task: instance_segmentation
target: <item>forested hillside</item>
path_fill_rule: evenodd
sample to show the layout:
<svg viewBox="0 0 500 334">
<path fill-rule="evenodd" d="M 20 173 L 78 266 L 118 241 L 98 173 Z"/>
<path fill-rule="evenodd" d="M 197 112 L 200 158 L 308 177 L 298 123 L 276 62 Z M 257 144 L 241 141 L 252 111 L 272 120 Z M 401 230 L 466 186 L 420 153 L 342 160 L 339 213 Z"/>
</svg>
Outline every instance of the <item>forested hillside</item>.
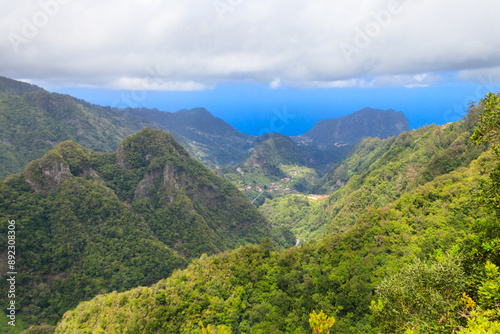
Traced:
<svg viewBox="0 0 500 334">
<path fill-rule="evenodd" d="M 428 127 L 395 137 L 369 165 L 348 176 L 347 184 L 334 193 L 321 209 L 325 212 L 325 231 L 331 236 L 279 252 L 267 241 L 210 257 L 202 257 L 180 271 L 150 287 L 139 288 L 126 292 L 99 296 L 67 313 L 56 329 L 56 333 L 77 333 L 86 328 L 96 332 L 121 333 L 126 329 L 139 333 L 163 332 L 186 333 L 201 333 L 202 324 L 210 324 L 231 333 L 311 333 L 309 320 L 313 311 L 323 311 L 337 320 L 326 327 L 337 333 L 497 333 L 499 328 L 500 276 L 498 269 L 500 259 L 498 218 L 500 154 L 498 148 L 500 96 L 489 95 L 479 106 L 471 108 L 467 119 L 444 128 Z M 473 144 L 471 135 L 476 144 L 493 143 L 491 150 Z"/>
<path fill-rule="evenodd" d="M 41 157 L 57 144 L 67 140 L 72 140 L 79 144 L 100 152 L 114 152 L 123 138 L 138 132 L 144 127 L 160 128 L 171 133 L 194 157 L 211 167 L 239 162 L 235 157 L 243 157 L 251 146 L 253 137 L 241 133 L 222 120 L 214 117 L 207 111 L 202 109 L 184 110 L 174 113 L 145 109 L 123 109 L 97 106 L 69 96 L 48 92 L 36 86 L 6 78 L 0 77 L 0 158 L 0 179 L 14 173 L 20 172 L 28 162 Z"/>
<path fill-rule="evenodd" d="M 66 140 L 72 140 L 91 149 L 103 152 L 111 152 L 115 150 L 123 138 L 140 130 L 142 126 L 141 122 L 128 122 L 107 109 L 78 103 L 68 96 L 57 94 L 51 94 L 41 89 L 27 92 L 22 95 L 10 95 L 0 91 L 0 129 L 1 133 L 0 152 L 1 159 L 0 166 L 0 180 L 8 175 L 22 171 L 25 165 L 31 161 L 41 157 L 56 145 Z"/>
<path fill-rule="evenodd" d="M 155 124 L 157 124 L 166 131 L 173 132 L 175 138 L 184 145 L 192 155 L 198 160 L 211 168 L 219 167 L 229 165 L 237 165 L 244 159 L 253 144 L 255 137 L 251 135 L 243 134 L 220 118 L 216 118 L 204 108 L 196 108 L 191 110 L 184 109 L 173 113 L 154 110 L 142 109 L 124 109 L 124 113 L 129 117 L 144 118 Z M 184 140 L 179 137 L 185 138 Z"/>
<path fill-rule="evenodd" d="M 325 192 L 332 193 L 328 200 L 321 200 L 321 205 L 309 205 L 308 201 L 303 201 L 296 197 L 280 198 L 264 203 L 260 210 L 277 226 L 287 226 L 306 240 L 312 237 L 322 238 L 350 228 L 361 214 L 372 208 L 380 208 L 399 199 L 404 194 L 410 192 L 442 175 L 466 166 L 483 152 L 485 147 L 475 145 L 470 138 L 477 116 L 472 113 L 469 119 L 444 126 L 430 126 L 403 133 L 397 137 L 391 137 L 386 139 L 370 138 L 363 139 L 346 159 L 333 167 L 316 185 L 313 190 L 320 193 Z"/>
<path fill-rule="evenodd" d="M 245 160 L 238 166 L 229 166 L 216 170 L 217 174 L 224 177 L 241 189 L 251 199 L 258 197 L 254 204 L 259 207 L 266 199 L 271 199 L 293 193 L 309 193 L 330 165 L 336 162 L 342 161 L 353 148 L 352 144 L 340 147 L 331 147 L 327 149 L 320 149 L 314 145 L 300 145 L 293 141 L 290 137 L 274 133 L 270 133 L 259 137 L 255 141 L 256 147 L 250 149 Z M 262 190 L 262 196 L 258 196 Z"/>
<path fill-rule="evenodd" d="M 191 259 L 199 257 L 203 253 L 212 254 L 249 243 L 257 243 L 263 238 L 270 238 L 283 246 L 294 245 L 295 239 L 291 233 L 272 231 L 267 221 L 233 185 L 217 176 L 199 162 L 190 157 L 187 151 L 168 134 L 159 130 L 144 129 L 137 134 L 124 140 L 115 153 L 98 153 L 70 141 L 59 144 L 41 158 L 30 163 L 21 174 L 10 176 L 0 184 L 0 213 L 2 221 L 15 220 L 19 237 L 16 245 L 18 250 L 17 263 L 19 296 L 16 300 L 21 316 L 27 324 L 56 323 L 65 311 L 76 306 L 79 301 L 89 299 L 99 293 L 122 291 L 141 285 L 149 285 L 170 275 L 174 269 L 184 267 Z M 6 245 L 7 225 L 1 225 L 1 243 Z M 7 282 L 1 279 L 0 288 L 5 289 Z M 7 295 L 1 295 L 0 300 L 5 304 Z"/>
</svg>

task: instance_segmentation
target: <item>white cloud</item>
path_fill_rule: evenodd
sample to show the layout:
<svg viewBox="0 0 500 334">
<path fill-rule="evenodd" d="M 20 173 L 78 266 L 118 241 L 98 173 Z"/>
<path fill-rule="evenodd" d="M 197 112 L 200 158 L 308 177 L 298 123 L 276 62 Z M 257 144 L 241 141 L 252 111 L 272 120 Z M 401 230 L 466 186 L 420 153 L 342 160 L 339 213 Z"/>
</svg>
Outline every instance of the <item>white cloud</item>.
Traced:
<svg viewBox="0 0 500 334">
<path fill-rule="evenodd" d="M 355 0 L 342 2 L 327 0 L 303 1 L 219 0 L 228 6 L 221 17 L 210 0 L 148 0 L 102 1 L 42 0 L 38 2 L 19 0 L 1 3 L 0 12 L 0 74 L 16 78 L 27 78 L 35 82 L 47 81 L 57 85 L 87 85 L 93 87 L 121 89 L 137 89 L 148 76 L 150 68 L 162 68 L 155 75 L 151 90 L 176 90 L 209 89 L 218 83 L 237 80 L 268 82 L 270 88 L 286 85 L 305 87 L 363 87 L 393 85 L 410 87 L 430 85 L 442 81 L 441 73 L 459 72 L 458 80 L 476 80 L 485 68 L 500 68 L 500 42 L 493 33 L 500 30 L 500 2 L 496 0 L 405 0 L 395 4 L 395 0 Z M 494 80 L 500 80 L 500 75 L 495 74 Z"/>
</svg>

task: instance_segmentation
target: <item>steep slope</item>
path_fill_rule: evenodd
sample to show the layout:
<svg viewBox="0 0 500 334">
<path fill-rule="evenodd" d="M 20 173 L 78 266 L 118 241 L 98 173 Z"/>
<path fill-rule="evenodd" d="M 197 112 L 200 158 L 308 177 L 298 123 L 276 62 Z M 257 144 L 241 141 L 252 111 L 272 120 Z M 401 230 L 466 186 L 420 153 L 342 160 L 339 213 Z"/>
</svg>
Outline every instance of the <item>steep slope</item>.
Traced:
<svg viewBox="0 0 500 334">
<path fill-rule="evenodd" d="M 251 148 L 247 158 L 237 167 L 229 166 L 216 170 L 217 174 L 226 178 L 241 189 L 245 189 L 245 194 L 251 199 L 257 198 L 254 204 L 259 206 L 267 199 L 278 197 L 291 193 L 308 193 L 314 184 L 318 182 L 320 176 L 324 171 L 325 167 L 332 163 L 341 161 L 351 150 L 351 146 L 335 147 L 326 150 L 322 150 L 314 146 L 307 146 L 299 145 L 287 136 L 275 133 L 269 133 L 257 138 L 254 143 L 255 147 Z"/>
<path fill-rule="evenodd" d="M 290 137 L 276 133 L 270 133 L 261 136 L 256 139 L 254 143 L 258 145 L 255 149 L 251 150 L 252 154 L 242 166 L 260 166 L 267 164 L 277 166 L 284 164 L 308 165 L 306 153 L 302 151 L 300 147 L 291 140 Z"/>
<path fill-rule="evenodd" d="M 23 82 L 14 80 L 4 77 L 0 76 L 0 95 L 15 95 L 20 96 L 26 93 L 31 92 L 42 90 L 40 87 Z"/>
<path fill-rule="evenodd" d="M 303 240 L 337 233 L 351 227 L 359 216 L 370 209 L 382 207 L 396 200 L 406 193 L 413 190 L 420 185 L 433 180 L 437 177 L 467 165 L 484 151 L 484 148 L 475 146 L 470 139 L 473 120 L 456 122 L 446 127 L 430 126 L 385 139 L 365 139 L 359 143 L 347 159 L 332 168 L 315 187 L 315 191 L 332 193 L 329 198 L 321 201 L 321 205 L 307 205 L 307 201 L 283 198 L 264 203 L 260 210 L 277 226 L 285 226 L 292 229 Z"/>
<path fill-rule="evenodd" d="M 14 81 L 7 81 L 2 92 L 9 94 L 0 94 L 0 158 L 0 179 L 14 173 L 20 172 L 28 162 L 41 157 L 57 144 L 67 140 L 72 140 L 91 149 L 103 152 L 110 152 L 115 151 L 122 139 L 140 130 L 143 125 L 155 126 L 153 124 L 136 119 L 130 121 L 121 117 L 120 113 L 115 113 L 109 108 L 103 108 L 63 95 L 48 92 L 41 89 L 35 89 L 30 85 Z"/>
<path fill-rule="evenodd" d="M 409 130 L 408 121 L 403 113 L 390 110 L 384 111 L 367 108 L 347 116 L 318 122 L 311 130 L 303 135 L 295 137 L 289 137 L 278 134 L 267 134 L 256 139 L 248 157 L 237 168 L 229 167 L 224 168 L 216 172 L 243 189 L 269 189 L 261 197 L 258 191 L 253 190 L 246 192 L 249 198 L 258 198 L 257 205 L 261 205 L 265 200 L 293 193 L 314 193 L 319 194 L 333 191 L 335 184 L 329 184 L 335 170 L 330 167 L 336 167 L 355 149 L 355 145 L 365 137 L 381 137 L 376 140 L 390 136 L 399 135 L 402 131 Z M 319 176 L 324 176 L 322 180 L 318 183 Z M 345 181 L 335 180 L 339 184 Z M 290 189 L 285 192 L 281 189 Z"/>
<path fill-rule="evenodd" d="M 320 121 L 309 131 L 302 135 L 294 138 L 299 141 L 311 141 L 320 146 L 324 146 L 353 144 L 365 137 L 374 137 L 385 138 L 399 135 L 401 132 L 410 130 L 408 119 L 402 112 L 396 112 L 392 110 L 379 110 L 366 108 L 349 115 L 342 117 Z"/>
<path fill-rule="evenodd" d="M 125 200 L 137 205 L 160 237 L 171 246 L 183 252 L 191 252 L 197 257 L 203 252 L 213 252 L 235 247 L 242 243 L 257 242 L 263 237 L 271 235 L 265 220 L 234 186 L 218 177 L 196 160 L 192 159 L 184 148 L 175 142 L 171 136 L 159 130 L 146 129 L 135 135 L 126 139 L 117 151 L 117 164 L 130 170 L 125 173 L 134 177 L 133 183 L 119 184 L 120 179 L 114 173 L 103 175 L 108 184 Z M 200 249 L 194 252 L 190 244 L 206 242 L 206 249 Z M 190 227 L 202 228 L 208 229 L 213 235 L 200 233 L 195 230 L 189 231 Z M 99 170 L 109 173 L 111 169 L 102 165 Z M 183 220 L 189 220 L 191 225 L 181 225 Z M 142 205 L 145 201 L 149 202 L 148 206 Z M 110 167 L 116 169 L 116 164 Z"/>
<path fill-rule="evenodd" d="M 222 120 L 215 117 L 204 109 L 183 110 L 173 113 L 147 109 L 124 109 L 96 106 L 70 96 L 48 92 L 36 86 L 6 78 L 0 77 L 0 160 L 0 179 L 14 173 L 20 172 L 27 163 L 42 156 L 54 146 L 66 140 L 72 140 L 91 149 L 103 152 L 114 152 L 123 138 L 139 131 L 144 127 L 161 128 L 172 134 L 196 158 L 211 167 L 237 163 L 247 153 L 254 137 L 241 133 Z"/>
<path fill-rule="evenodd" d="M 384 277 L 397 271 L 404 265 L 417 258 L 423 259 L 432 254 L 435 249 L 449 247 L 456 239 L 465 235 L 468 225 L 475 219 L 489 215 L 476 206 L 471 205 L 475 184 L 485 178 L 484 173 L 492 167 L 491 155 L 485 154 L 468 166 L 441 176 L 409 192 L 393 203 L 378 209 L 369 210 L 358 217 L 353 228 L 336 236 L 278 252 L 273 251 L 267 244 L 248 246 L 212 257 L 204 257 L 195 261 L 185 270 L 176 272 L 173 276 L 150 287 L 142 287 L 126 292 L 99 296 L 67 313 L 56 329 L 56 333 L 75 333 L 87 329 L 109 333 L 120 333 L 127 329 L 139 333 L 167 332 L 172 333 L 194 333 L 200 330 L 200 324 L 225 325 L 234 333 L 310 333 L 308 320 L 310 312 L 322 310 L 336 318 L 332 333 L 378 333 L 369 309 L 375 287 Z"/>
<path fill-rule="evenodd" d="M 88 299 L 96 294 L 116 290 L 122 291 L 140 285 L 147 285 L 167 276 L 175 269 L 184 266 L 187 260 L 198 257 L 203 253 L 211 254 L 269 237 L 285 245 L 285 240 L 278 234 L 272 234 L 268 223 L 234 186 L 218 177 L 200 163 L 190 157 L 186 150 L 175 141 L 172 136 L 159 130 L 144 129 L 137 134 L 124 140 L 115 153 L 98 153 L 69 141 L 59 144 L 41 158 L 30 163 L 21 174 L 14 175 L 0 183 L 1 220 L 16 220 L 18 255 L 15 268 L 18 272 L 20 313 L 28 324 L 53 323 L 68 309 L 75 306 L 78 301 Z M 2 223 L 0 242 L 6 244 L 7 227 Z M 1 279 L 0 288 L 5 288 L 6 281 Z M 292 234 L 287 243 L 293 245 L 294 239 Z M 6 295 L 0 298 L 5 302 Z"/>
</svg>

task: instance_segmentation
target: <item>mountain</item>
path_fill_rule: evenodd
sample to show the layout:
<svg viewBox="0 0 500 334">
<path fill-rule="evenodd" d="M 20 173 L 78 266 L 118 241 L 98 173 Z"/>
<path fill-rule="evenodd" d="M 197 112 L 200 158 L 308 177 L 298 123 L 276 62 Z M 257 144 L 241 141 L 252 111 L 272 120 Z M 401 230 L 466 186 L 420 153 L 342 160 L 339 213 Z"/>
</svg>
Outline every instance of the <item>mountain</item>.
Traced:
<svg viewBox="0 0 500 334">
<path fill-rule="evenodd" d="M 310 163 L 307 158 L 306 152 L 297 145 L 290 137 L 276 133 L 270 133 L 258 137 L 255 141 L 257 147 L 251 150 L 251 155 L 243 165 L 246 166 L 261 166 L 266 164 L 278 166 L 282 164 L 286 164 L 290 165 L 294 164 L 299 165 L 306 165 Z"/>
<path fill-rule="evenodd" d="M 27 163 L 42 156 L 57 144 L 67 140 L 72 140 L 91 149 L 103 152 L 113 152 L 124 138 L 139 131 L 144 127 L 159 128 L 171 133 L 193 156 L 212 168 L 229 164 L 236 164 L 246 154 L 252 143 L 253 136 L 242 134 L 224 121 L 212 115 L 204 109 L 183 110 L 173 113 L 147 109 L 123 109 L 97 106 L 71 96 L 48 92 L 39 87 L 22 82 L 0 77 L 0 155 L 2 159 L 0 163 L 0 179 L 14 173 L 20 172 Z"/>
<path fill-rule="evenodd" d="M 249 155 L 236 167 L 228 166 L 216 171 L 218 175 L 223 176 L 241 189 L 245 189 L 245 194 L 258 206 L 262 205 L 265 200 L 299 192 L 321 194 L 331 192 L 330 178 L 333 171 L 332 167 L 338 167 L 362 139 L 368 137 L 384 138 L 398 135 L 403 131 L 410 131 L 408 121 L 403 113 L 390 110 L 385 111 L 366 108 L 348 116 L 318 122 L 312 129 L 303 135 L 295 137 L 290 137 L 278 134 L 266 134 L 255 139 L 253 147 L 249 151 Z M 345 181 L 335 180 L 341 184 Z"/>
<path fill-rule="evenodd" d="M 14 173 L 20 172 L 27 163 L 42 156 L 57 144 L 67 140 L 72 140 L 79 144 L 101 152 L 114 152 L 123 138 L 139 131 L 144 127 L 159 128 L 171 133 L 177 141 L 187 149 L 190 154 L 210 168 L 221 168 L 227 166 L 240 166 L 253 164 L 246 159 L 260 159 L 257 155 L 267 149 L 275 149 L 271 154 L 277 156 L 281 154 L 285 160 L 291 158 L 298 165 L 314 169 L 321 175 L 330 164 L 343 158 L 355 142 L 366 136 L 383 136 L 397 134 L 402 130 L 407 129 L 407 119 L 400 113 L 364 110 L 338 119 L 321 121 L 313 129 L 302 136 L 292 138 L 305 148 L 297 148 L 284 136 L 271 138 L 266 136 L 259 138 L 241 133 L 229 124 L 202 108 L 188 110 L 184 109 L 174 113 L 144 108 L 127 108 L 123 109 L 97 106 L 71 96 L 48 92 L 39 87 L 22 82 L 0 77 L 0 157 L 0 179 Z M 321 149 L 309 143 L 321 145 Z M 276 143 L 265 143 L 269 140 Z"/>
<path fill-rule="evenodd" d="M 123 141 L 114 153 L 99 153 L 69 141 L 58 144 L 41 158 L 29 163 L 21 174 L 12 175 L 0 183 L 0 216 L 2 220 L 15 220 L 18 235 L 16 265 L 19 297 L 15 299 L 20 307 L 19 314 L 26 324 L 55 323 L 65 311 L 75 306 L 80 300 L 87 300 L 99 293 L 125 290 L 141 285 L 148 285 L 168 276 L 177 268 L 184 267 L 188 261 L 204 253 L 212 254 L 249 243 L 255 243 L 267 237 L 282 245 L 294 245 L 294 235 L 288 234 L 287 239 L 277 232 L 272 231 L 267 221 L 234 186 L 213 174 L 210 170 L 190 156 L 187 151 L 165 132 L 146 128 Z M 1 224 L 0 243 L 7 244 L 7 225 Z M 6 289 L 6 279 L 1 279 L 0 289 Z M 2 273 L 6 272 L 6 261 L 1 261 Z M 5 294 L 0 300 L 7 303 Z"/>
<path fill-rule="evenodd" d="M 110 109 L 88 104 L 84 101 L 78 100 L 66 95 L 48 92 L 35 86 L 0 77 L 1 88 L 0 95 L 0 157 L 0 180 L 8 175 L 20 172 L 28 162 L 41 157 L 59 143 L 68 140 L 72 140 L 91 149 L 103 152 L 114 152 L 123 138 L 139 131 L 144 126 L 156 127 L 152 123 L 140 119 L 128 120 L 122 117 L 121 112 L 115 112 Z"/>
<path fill-rule="evenodd" d="M 166 131 L 171 132 L 177 138 L 176 134 L 182 136 L 183 140 L 179 140 L 190 152 L 195 157 L 200 161 L 211 168 L 238 164 L 247 153 L 255 138 L 254 136 L 244 134 L 240 132 L 220 118 L 216 118 L 204 108 L 196 108 L 189 110 L 184 109 L 174 113 L 143 109 L 125 109 L 124 111 L 127 116 L 140 117 L 148 120 L 153 123 L 157 124 Z"/>
<path fill-rule="evenodd" d="M 327 147 L 333 145 L 339 146 L 349 144 L 354 144 L 365 137 L 374 137 L 385 138 L 398 135 L 404 131 L 410 131 L 409 122 L 405 115 L 401 112 L 396 112 L 392 110 L 379 110 L 366 108 L 349 115 L 337 118 L 320 121 L 309 131 L 300 136 L 295 137 L 295 140 L 306 143 L 312 142 L 318 145 Z"/>
<path fill-rule="evenodd" d="M 241 189 L 245 189 L 245 194 L 253 201 L 256 206 L 260 206 L 266 200 L 292 193 L 307 193 L 318 181 L 326 168 L 334 162 L 339 162 L 348 154 L 353 146 L 331 147 L 322 150 L 313 145 L 300 145 L 287 136 L 270 132 L 255 139 L 255 147 L 251 148 L 247 157 L 238 167 L 229 166 L 216 170 L 217 174 L 224 177 Z"/>
</svg>

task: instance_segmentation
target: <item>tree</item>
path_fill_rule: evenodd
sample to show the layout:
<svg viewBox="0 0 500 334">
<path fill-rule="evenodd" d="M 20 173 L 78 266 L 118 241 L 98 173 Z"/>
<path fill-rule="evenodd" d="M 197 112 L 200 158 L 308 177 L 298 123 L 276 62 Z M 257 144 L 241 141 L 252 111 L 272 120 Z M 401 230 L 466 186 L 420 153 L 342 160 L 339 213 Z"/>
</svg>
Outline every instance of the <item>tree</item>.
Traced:
<svg viewBox="0 0 500 334">
<path fill-rule="evenodd" d="M 470 308 L 470 314 L 467 314 L 468 318 L 467 328 L 461 331 L 462 334 L 489 333 L 500 333 L 500 277 L 499 268 L 490 262 L 488 261 L 485 266 L 486 278 L 482 283 L 478 290 L 478 303 L 474 302 L 465 292 L 462 299 L 466 304 L 468 312 Z"/>
<path fill-rule="evenodd" d="M 482 111 L 479 115 L 478 123 L 471 138 L 477 145 L 486 144 L 491 144 L 493 152 L 500 160 L 500 94 L 495 95 L 489 92 L 488 95 L 481 102 Z M 491 171 L 489 184 L 483 184 L 481 188 L 481 192 L 480 196 L 483 203 L 495 212 L 497 219 L 500 219 L 500 163 L 498 163 L 495 168 Z"/>
<path fill-rule="evenodd" d="M 496 165 L 491 171 L 489 177 L 489 182 L 483 182 L 480 186 L 476 196 L 479 203 L 494 214 L 494 219 L 477 220 L 470 229 L 475 233 L 471 235 L 459 245 L 461 251 L 464 259 L 463 263 L 466 273 L 475 277 L 476 285 L 484 278 L 484 267 L 487 261 L 490 261 L 497 266 L 500 266 L 500 95 L 489 93 L 481 102 L 478 109 L 480 110 L 479 115 L 475 116 L 478 119 L 476 127 L 471 138 L 477 145 L 486 144 L 491 145 L 493 153 L 496 158 Z"/>
<path fill-rule="evenodd" d="M 231 333 L 229 329 L 223 325 L 215 327 L 212 327 L 209 325 L 205 328 L 202 322 L 200 322 L 201 327 L 202 325 L 201 333 L 204 334 L 229 334 Z"/>
<path fill-rule="evenodd" d="M 334 325 L 335 321 L 334 317 L 329 317 L 321 310 L 319 314 L 314 310 L 313 311 L 310 315 L 309 320 L 309 321 L 311 328 L 312 329 L 314 334 L 325 334 L 330 333 L 330 328 Z"/>
<path fill-rule="evenodd" d="M 377 302 L 373 301 L 371 308 L 376 320 L 383 332 L 390 333 L 403 333 L 408 330 L 413 330 L 436 333 L 450 333 L 459 328 L 463 325 L 461 318 L 464 307 L 460 300 L 461 295 L 468 283 L 458 258 L 451 256 L 439 255 L 437 260 L 429 264 L 418 260 L 397 274 L 384 279 L 378 286 L 377 291 L 379 298 Z"/>
</svg>

